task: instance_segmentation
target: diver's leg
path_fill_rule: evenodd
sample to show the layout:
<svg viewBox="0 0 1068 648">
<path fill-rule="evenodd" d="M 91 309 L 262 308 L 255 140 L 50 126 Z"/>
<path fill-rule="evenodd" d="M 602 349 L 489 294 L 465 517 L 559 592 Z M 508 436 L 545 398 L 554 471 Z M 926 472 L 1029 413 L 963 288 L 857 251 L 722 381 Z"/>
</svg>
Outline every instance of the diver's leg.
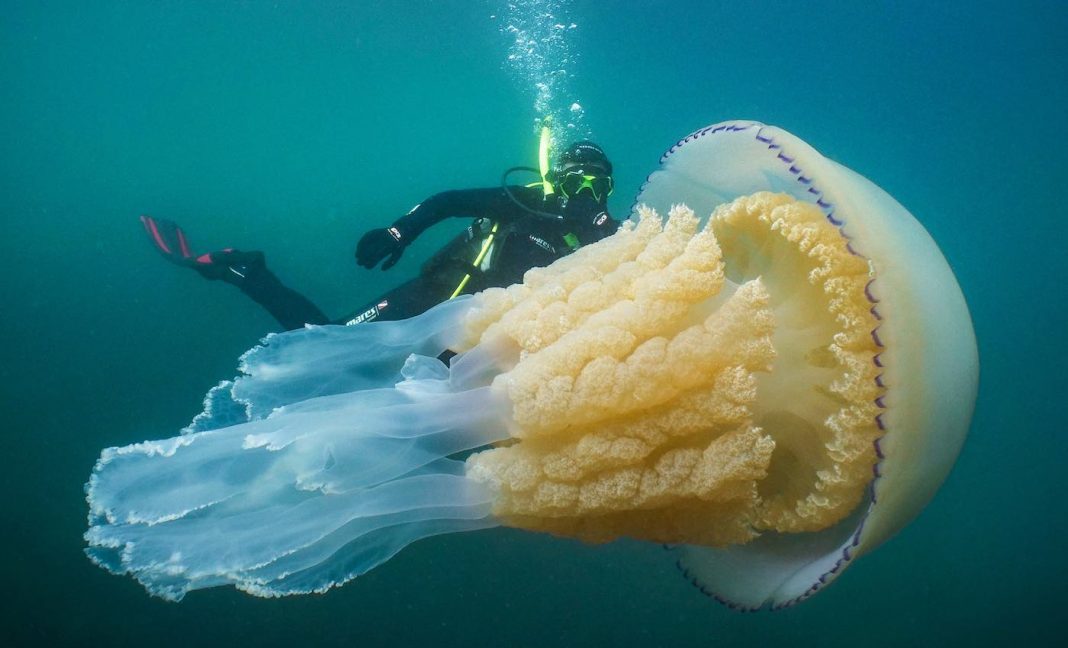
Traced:
<svg viewBox="0 0 1068 648">
<path fill-rule="evenodd" d="M 195 270 L 208 280 L 221 280 L 236 286 L 270 313 L 285 330 L 300 328 L 305 324 L 326 324 L 329 320 L 311 301 L 295 291 L 283 285 L 266 267 L 264 253 L 256 251 L 246 252 L 232 248 L 201 254 L 194 252 L 183 230 L 173 221 L 143 215 L 140 219 L 152 245 L 169 261 L 177 265 Z"/>
<path fill-rule="evenodd" d="M 307 324 L 325 324 L 330 322 L 319 308 L 303 295 L 286 286 L 262 263 L 246 266 L 244 276 L 239 282 L 234 282 L 246 294 L 269 312 L 286 331 L 299 328 Z"/>
<path fill-rule="evenodd" d="M 424 276 L 420 276 L 398 286 L 367 305 L 335 323 L 349 325 L 375 321 L 393 321 L 410 318 L 422 313 L 439 303 L 446 300 L 449 295 L 434 281 Z"/>
</svg>

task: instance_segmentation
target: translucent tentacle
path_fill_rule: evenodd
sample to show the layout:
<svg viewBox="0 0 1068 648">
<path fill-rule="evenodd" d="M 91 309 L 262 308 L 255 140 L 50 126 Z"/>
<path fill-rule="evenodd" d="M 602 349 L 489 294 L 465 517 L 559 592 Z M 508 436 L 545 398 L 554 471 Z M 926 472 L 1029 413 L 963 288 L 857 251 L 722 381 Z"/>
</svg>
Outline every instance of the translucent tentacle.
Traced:
<svg viewBox="0 0 1068 648">
<path fill-rule="evenodd" d="M 507 438 L 508 401 L 489 387 L 494 359 L 487 349 L 477 349 L 455 359 L 461 370 L 453 372 L 436 358 L 450 335 L 445 321 L 455 321 L 466 309 L 439 308 L 413 320 L 369 326 L 310 328 L 271 337 L 243 358 L 244 375 L 234 382 L 230 394 L 240 394 L 252 421 L 104 451 L 86 488 L 90 507 L 89 556 L 109 570 L 134 576 L 156 595 L 177 600 L 193 589 L 228 584 L 261 596 L 322 591 L 372 569 L 411 542 L 430 535 L 496 526 L 491 513 L 492 489 L 464 477 L 463 463 L 448 457 Z M 437 333 L 414 338 L 404 354 L 400 340 L 425 320 Z M 356 340 L 371 343 L 374 362 L 348 348 Z M 341 377 L 317 387 L 319 375 Z M 413 355 L 414 348 L 432 355 Z"/>
<path fill-rule="evenodd" d="M 436 306 L 419 317 L 393 322 L 375 322 L 353 326 L 309 326 L 303 329 L 267 336 L 260 345 L 245 353 L 240 360 L 239 368 L 243 375 L 214 387 L 206 396 L 204 410 L 183 432 L 198 432 L 265 417 L 275 408 L 322 396 L 393 386 L 402 379 L 401 371 L 409 354 L 435 356 L 458 343 L 457 325 L 471 304 L 472 297 L 464 296 Z"/>
</svg>

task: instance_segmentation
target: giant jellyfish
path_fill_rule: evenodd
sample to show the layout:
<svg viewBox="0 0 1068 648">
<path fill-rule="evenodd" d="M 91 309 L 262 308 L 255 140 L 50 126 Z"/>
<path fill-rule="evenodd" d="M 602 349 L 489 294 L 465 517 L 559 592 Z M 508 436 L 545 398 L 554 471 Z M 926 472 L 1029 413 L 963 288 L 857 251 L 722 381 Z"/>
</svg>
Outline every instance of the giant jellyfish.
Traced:
<svg viewBox="0 0 1068 648">
<path fill-rule="evenodd" d="M 669 545 L 688 579 L 719 599 L 742 608 L 789 605 L 813 594 L 907 523 L 933 495 L 952 466 L 968 428 L 977 388 L 978 358 L 968 310 L 950 268 L 925 229 L 900 205 L 871 182 L 826 158 L 786 131 L 753 122 L 725 122 L 697 131 L 669 149 L 638 195 L 634 216 L 618 234 L 526 275 L 524 283 L 445 303 L 409 321 L 309 328 L 268 337 L 240 360 L 241 375 L 209 392 L 204 411 L 181 436 L 104 450 L 87 485 L 89 508 L 88 553 L 101 567 L 135 577 L 153 594 L 178 600 L 191 590 L 227 584 L 263 596 L 325 591 L 375 567 L 415 540 L 438 534 L 505 525 L 597 542 L 629 537 Z M 447 365 L 437 359 L 446 350 L 456 354 Z"/>
</svg>

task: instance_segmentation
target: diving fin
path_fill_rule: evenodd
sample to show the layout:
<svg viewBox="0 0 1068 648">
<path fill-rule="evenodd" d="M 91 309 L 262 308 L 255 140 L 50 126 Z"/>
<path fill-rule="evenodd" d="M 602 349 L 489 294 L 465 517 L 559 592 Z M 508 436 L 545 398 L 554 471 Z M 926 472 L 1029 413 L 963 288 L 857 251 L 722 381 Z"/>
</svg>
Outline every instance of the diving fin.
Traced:
<svg viewBox="0 0 1068 648">
<path fill-rule="evenodd" d="M 150 240 L 155 248 L 168 260 L 179 265 L 189 266 L 195 262 L 187 239 L 183 230 L 173 221 L 155 218 L 147 215 L 142 215 L 140 219 Z"/>
<path fill-rule="evenodd" d="M 196 270 L 207 279 L 216 280 L 224 280 L 235 285 L 241 285 L 250 270 L 264 268 L 264 254 L 257 251 L 245 252 L 232 248 L 225 248 L 219 251 L 197 254 L 192 251 L 184 231 L 173 221 L 142 215 L 140 219 L 153 246 L 169 261 L 178 265 Z"/>
</svg>

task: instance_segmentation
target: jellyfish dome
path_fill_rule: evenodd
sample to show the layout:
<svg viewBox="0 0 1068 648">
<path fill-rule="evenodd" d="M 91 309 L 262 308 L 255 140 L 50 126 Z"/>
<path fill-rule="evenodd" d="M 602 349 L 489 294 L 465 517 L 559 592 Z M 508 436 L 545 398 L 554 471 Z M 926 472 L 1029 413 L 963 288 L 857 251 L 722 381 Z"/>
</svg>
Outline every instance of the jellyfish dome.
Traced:
<svg viewBox="0 0 1068 648">
<path fill-rule="evenodd" d="M 104 450 L 86 487 L 89 505 L 88 555 L 100 566 L 138 579 L 152 594 L 176 600 L 195 589 L 229 584 L 262 597 L 326 591 L 384 562 L 411 542 L 438 534 L 504 525 L 600 543 L 626 537 L 670 545 L 688 579 L 726 603 L 745 608 L 788 605 L 810 596 L 907 523 L 933 495 L 953 464 L 967 430 L 976 392 L 978 364 L 970 317 L 950 268 L 920 223 L 879 188 L 784 131 L 754 122 L 725 122 L 695 132 L 669 150 L 638 196 L 633 218 L 615 235 L 525 275 L 523 283 L 447 302 L 409 321 L 314 327 L 271 336 L 242 357 L 239 376 L 209 391 L 204 410 L 179 437 Z"/>
</svg>

